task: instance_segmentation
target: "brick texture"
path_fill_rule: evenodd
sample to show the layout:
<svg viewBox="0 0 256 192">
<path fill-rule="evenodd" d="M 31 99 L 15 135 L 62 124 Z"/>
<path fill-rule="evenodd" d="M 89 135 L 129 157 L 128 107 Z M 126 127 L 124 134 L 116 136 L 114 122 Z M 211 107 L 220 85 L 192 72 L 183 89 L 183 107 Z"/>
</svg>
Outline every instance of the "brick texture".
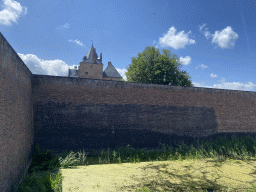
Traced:
<svg viewBox="0 0 256 192">
<path fill-rule="evenodd" d="M 35 134 L 36 142 L 48 149 L 59 151 L 66 149 L 75 151 L 92 148 L 101 148 L 130 145 L 134 147 L 149 147 L 158 146 L 158 141 L 162 141 L 168 142 L 169 138 L 178 136 L 185 137 L 188 141 L 190 137 L 196 138 L 211 136 L 218 133 L 232 133 L 236 132 L 247 133 L 252 133 L 256 130 L 255 126 L 256 120 L 255 116 L 256 110 L 255 106 L 256 96 L 255 92 L 189 87 L 122 82 L 114 81 L 50 76 L 34 75 L 32 80 L 34 100 L 35 130 Z"/>
<path fill-rule="evenodd" d="M 17 187 L 24 177 L 24 174 L 32 160 L 32 151 L 34 138 L 33 117 L 33 112 L 32 89 L 31 82 L 32 74 L 30 71 L 10 45 L 0 32 L 0 155 L 0 191 L 3 192 L 16 191 Z"/>
</svg>

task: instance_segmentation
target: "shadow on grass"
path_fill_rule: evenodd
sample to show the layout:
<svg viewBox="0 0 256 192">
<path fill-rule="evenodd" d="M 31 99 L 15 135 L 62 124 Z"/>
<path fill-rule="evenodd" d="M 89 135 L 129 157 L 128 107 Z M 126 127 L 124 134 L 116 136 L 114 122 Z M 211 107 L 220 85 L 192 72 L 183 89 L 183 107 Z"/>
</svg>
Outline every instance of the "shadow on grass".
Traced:
<svg viewBox="0 0 256 192">
<path fill-rule="evenodd" d="M 215 140 L 210 139 L 202 143 L 198 140 L 189 147 L 180 141 L 179 147 L 167 147 L 160 143 L 161 147 L 161 151 L 149 151 L 142 149 L 135 149 L 129 146 L 119 148 L 111 151 L 109 148 L 106 152 L 102 149 L 101 156 L 97 157 L 98 153 L 92 150 L 88 156 L 85 156 L 85 151 L 76 153 L 66 151 L 59 154 L 51 150 L 41 150 L 37 144 L 33 154 L 33 159 L 25 178 L 19 187 L 18 192 L 62 192 L 62 182 L 63 178 L 60 172 L 60 168 L 72 169 L 76 169 L 76 166 L 83 165 L 108 164 L 121 163 L 134 163 L 154 161 L 166 161 L 189 160 L 196 159 L 213 158 L 216 163 L 216 167 L 220 165 L 218 163 L 223 162 L 229 159 L 237 160 L 252 161 L 250 157 L 255 157 L 256 149 L 256 139 L 249 136 L 238 138 L 232 136 L 230 140 L 225 137 L 219 137 Z M 183 184 L 179 185 L 163 179 L 159 181 L 154 181 L 150 183 L 144 182 L 142 190 L 134 189 L 134 191 L 151 191 L 147 189 L 154 191 L 159 191 L 159 189 L 153 189 L 154 182 L 161 183 L 163 189 L 167 187 L 168 191 L 237 191 L 222 186 L 205 179 L 204 181 L 201 180 L 197 182 L 189 182 L 188 178 L 192 176 L 187 175 L 180 179 L 184 180 Z M 252 191 L 256 191 L 255 185 L 256 179 L 252 185 Z M 155 166 L 158 170 L 167 165 Z M 101 157 L 105 154 L 105 160 Z"/>
</svg>

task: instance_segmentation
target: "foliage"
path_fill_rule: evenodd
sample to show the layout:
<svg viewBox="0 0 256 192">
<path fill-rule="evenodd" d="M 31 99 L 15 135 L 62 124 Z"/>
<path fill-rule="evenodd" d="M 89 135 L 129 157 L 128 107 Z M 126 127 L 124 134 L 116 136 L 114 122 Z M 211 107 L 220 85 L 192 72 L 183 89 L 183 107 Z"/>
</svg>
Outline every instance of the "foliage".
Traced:
<svg viewBox="0 0 256 192">
<path fill-rule="evenodd" d="M 133 57 L 132 62 L 127 69 L 127 71 L 125 74 L 127 77 L 127 82 L 133 82 L 146 83 L 157 84 L 183 86 L 194 87 L 189 79 L 188 74 L 184 71 L 182 71 L 178 68 L 181 64 L 180 60 L 174 53 L 173 57 L 170 50 L 164 49 L 162 54 L 160 54 L 159 50 L 154 47 L 147 46 L 143 52 L 138 54 L 137 58 Z M 120 81 L 125 81 L 124 79 Z"/>
</svg>

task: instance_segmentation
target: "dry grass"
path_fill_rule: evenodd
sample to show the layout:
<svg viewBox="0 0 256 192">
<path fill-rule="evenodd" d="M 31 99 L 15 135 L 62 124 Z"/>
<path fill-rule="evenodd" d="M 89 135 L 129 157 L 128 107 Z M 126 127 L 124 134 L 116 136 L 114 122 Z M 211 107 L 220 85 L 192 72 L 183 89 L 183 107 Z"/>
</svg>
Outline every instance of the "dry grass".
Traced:
<svg viewBox="0 0 256 192">
<path fill-rule="evenodd" d="M 40 150 L 39 146 L 37 145 L 34 152 L 32 163 L 24 180 L 19 187 L 18 192 L 58 192 L 62 191 L 61 182 L 62 184 L 62 177 L 59 171 L 60 168 L 70 168 L 70 166 L 89 165 L 101 164 L 122 163 L 129 162 L 131 163 L 153 161 L 151 160 L 173 161 L 181 159 L 189 160 L 193 159 L 214 158 L 218 162 L 222 162 L 228 159 L 239 160 L 250 160 L 250 157 L 255 157 L 256 149 L 256 139 L 248 136 L 239 138 L 233 136 L 229 140 L 224 137 L 219 137 L 215 140 L 209 140 L 205 143 L 200 144 L 199 140 L 189 147 L 182 144 L 177 148 L 170 147 L 168 148 L 161 144 L 163 150 L 159 151 L 144 152 L 146 151 L 139 149 L 135 150 L 128 145 L 127 147 L 118 149 L 110 152 L 109 148 L 105 153 L 103 149 L 100 157 L 90 156 L 86 157 L 84 152 L 82 153 L 65 152 L 59 155 L 53 155 L 53 152 L 48 150 Z M 209 189 L 204 191 L 217 191 L 221 189 L 206 188 L 204 185 L 201 189 Z M 256 192 L 256 188 L 253 184 L 252 187 L 253 191 Z M 226 189 L 226 191 L 237 191 L 234 189 Z M 142 191 L 149 192 L 145 187 Z M 133 190 L 137 192 L 137 189 Z"/>
</svg>

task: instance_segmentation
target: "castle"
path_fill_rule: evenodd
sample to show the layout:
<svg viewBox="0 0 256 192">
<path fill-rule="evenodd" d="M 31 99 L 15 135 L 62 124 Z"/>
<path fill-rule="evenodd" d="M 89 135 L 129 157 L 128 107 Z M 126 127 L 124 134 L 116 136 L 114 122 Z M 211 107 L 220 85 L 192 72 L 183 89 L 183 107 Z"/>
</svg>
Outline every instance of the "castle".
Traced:
<svg viewBox="0 0 256 192">
<path fill-rule="evenodd" d="M 40 148 L 61 152 L 65 150 L 76 152 L 85 149 L 113 148 L 121 144 L 125 146 L 130 145 L 134 148 L 159 147 L 159 142 L 167 144 L 174 141 L 181 140 L 186 144 L 194 138 L 203 137 L 207 139 L 224 134 L 256 133 L 256 92 L 194 87 L 188 87 L 118 81 L 113 79 L 120 78 L 107 70 L 102 75 L 102 54 L 99 59 L 93 46 L 80 65 L 79 78 L 33 74 L 0 32 L 0 158 L 0 191 L 10 192 L 16 191 L 31 163 L 35 145 L 39 144 Z"/>
<path fill-rule="evenodd" d="M 88 78 L 94 79 L 111 80 L 119 81 L 123 78 L 122 77 L 114 67 L 111 62 L 108 62 L 108 64 L 107 68 L 106 68 L 103 73 L 102 53 L 101 53 L 99 58 L 96 52 L 96 49 L 93 47 L 93 43 L 92 45 L 88 52 L 87 52 L 86 56 L 83 57 L 83 60 L 84 61 L 80 62 L 80 67 L 77 68 L 75 65 L 75 69 L 69 69 L 68 76 L 69 77 Z"/>
</svg>

